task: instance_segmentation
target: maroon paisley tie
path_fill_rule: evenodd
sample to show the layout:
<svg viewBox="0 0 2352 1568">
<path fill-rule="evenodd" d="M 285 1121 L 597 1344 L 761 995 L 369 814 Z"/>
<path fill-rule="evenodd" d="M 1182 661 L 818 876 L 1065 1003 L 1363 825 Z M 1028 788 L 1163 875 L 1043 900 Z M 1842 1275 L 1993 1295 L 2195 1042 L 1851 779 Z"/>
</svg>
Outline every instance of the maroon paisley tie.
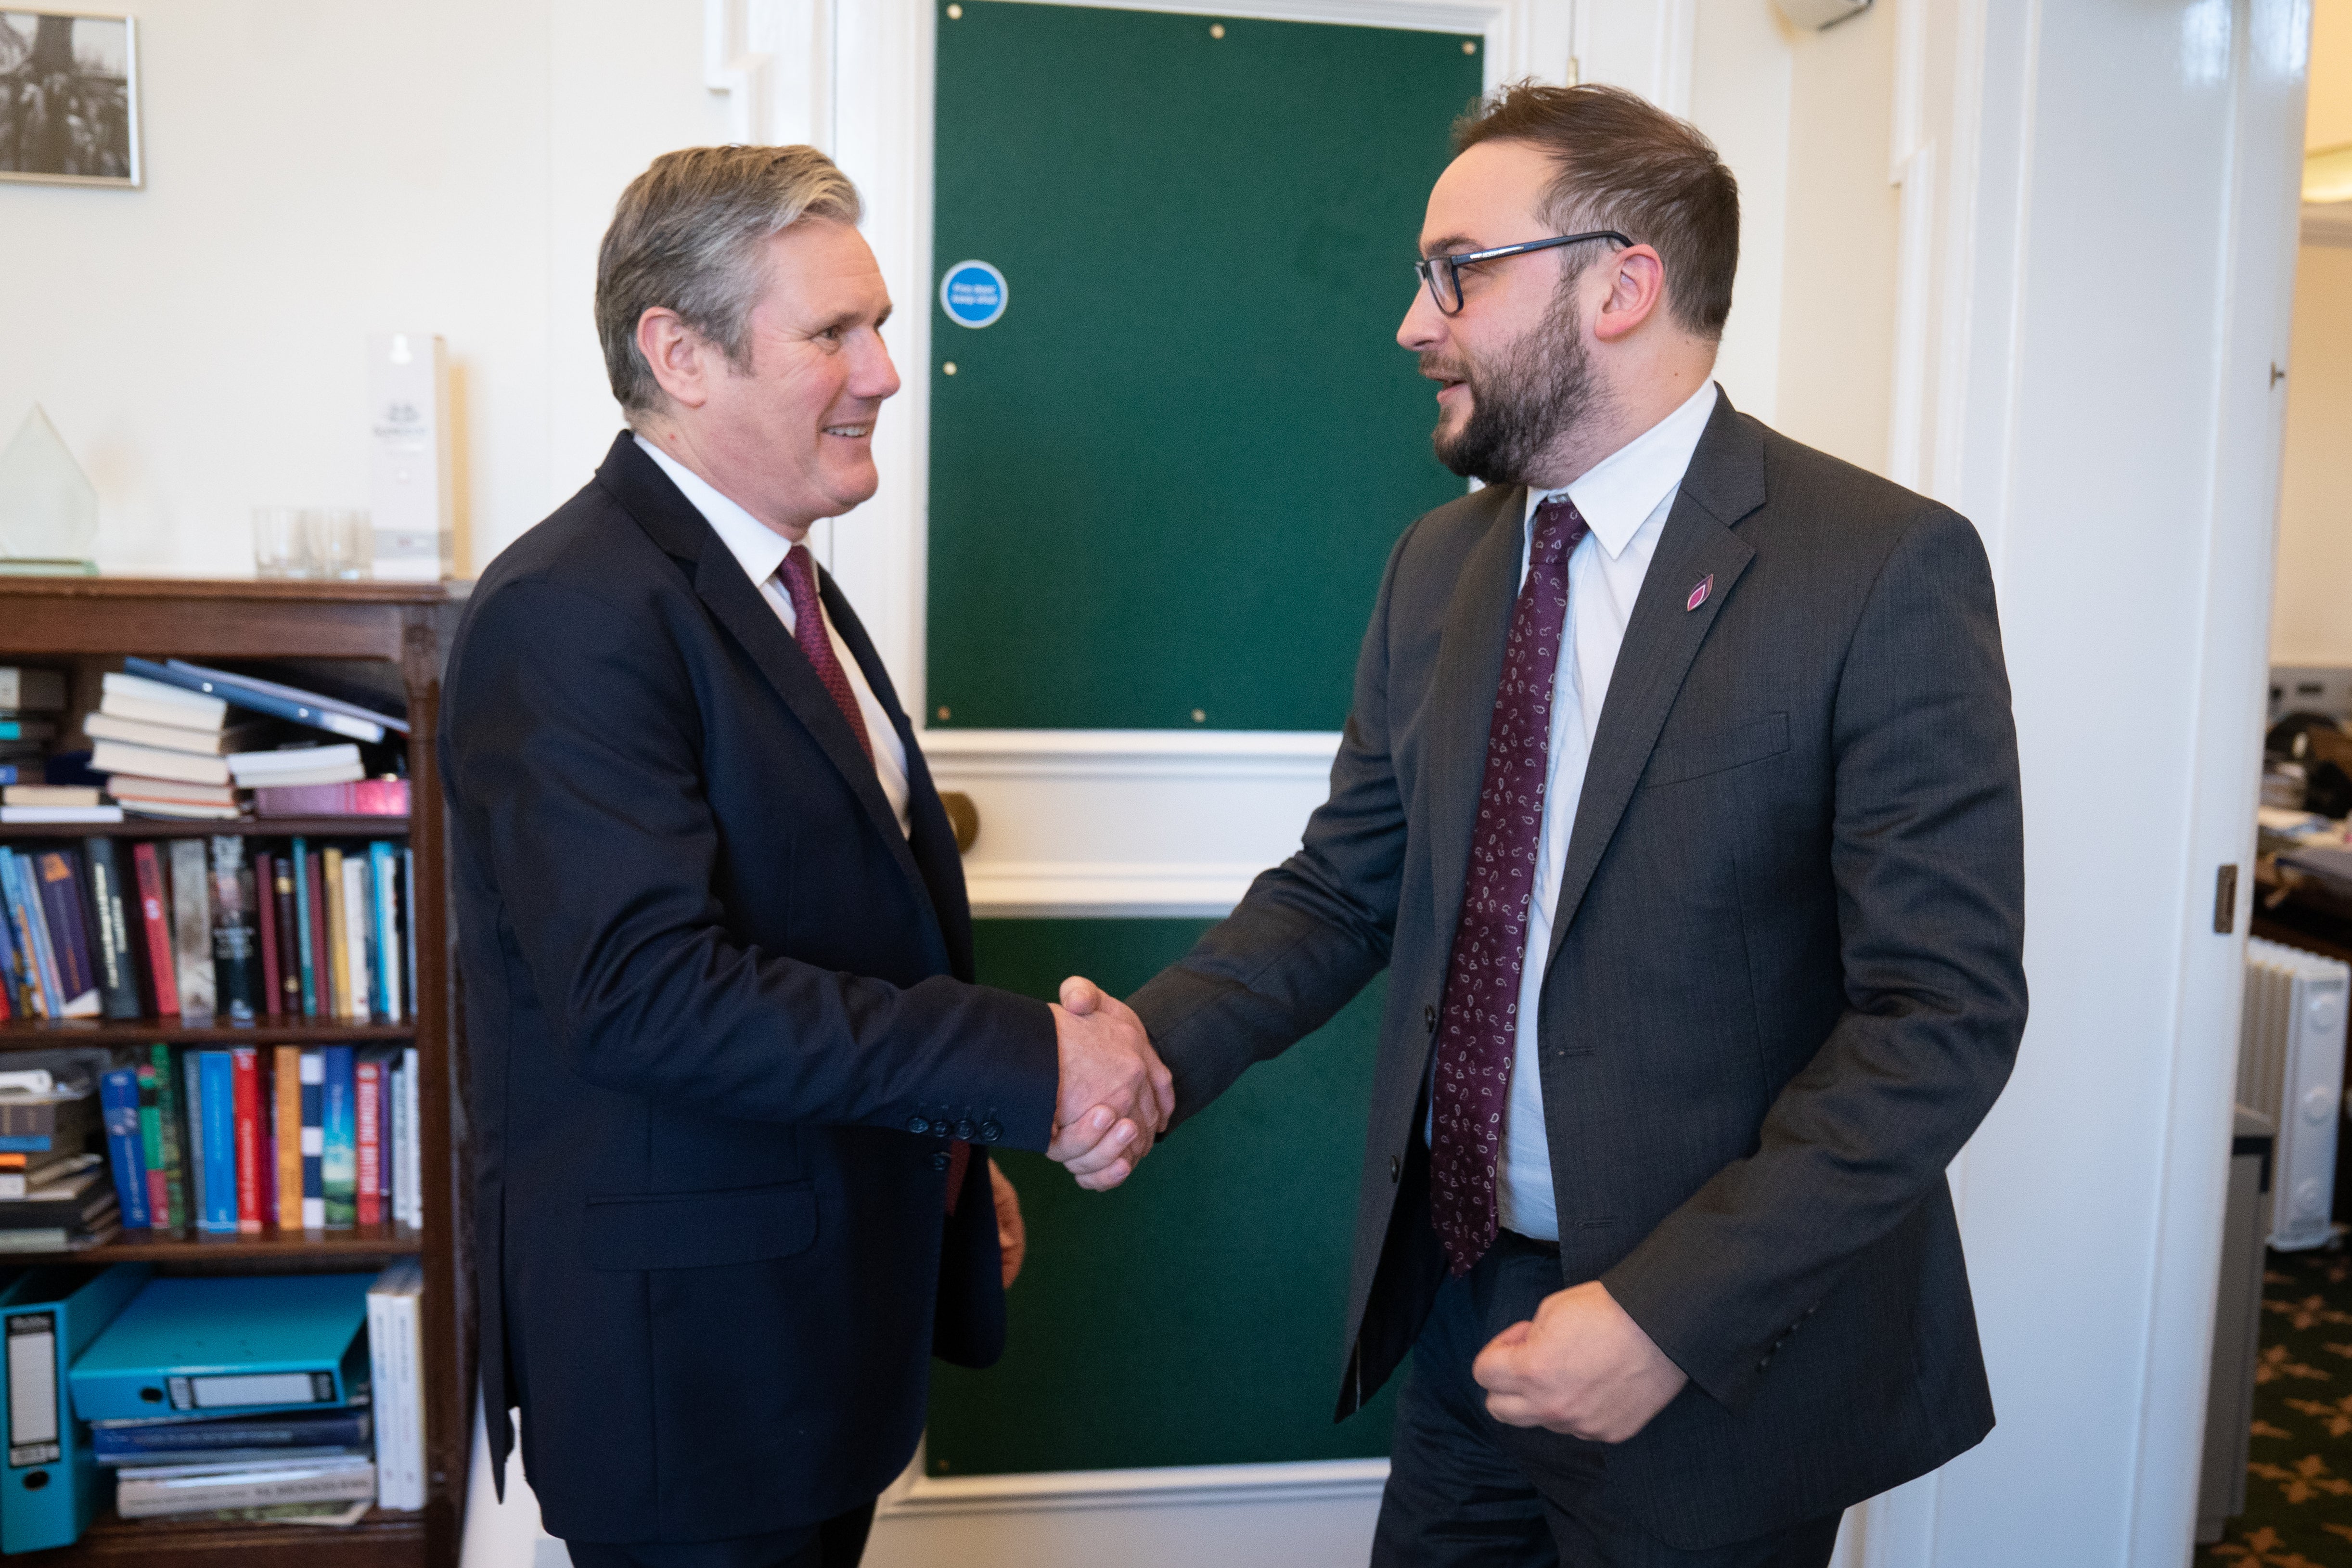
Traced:
<svg viewBox="0 0 2352 1568">
<path fill-rule="evenodd" d="M 1528 573 L 1513 609 L 1502 673 L 1494 706 L 1473 842 L 1441 1009 L 1433 1085 L 1432 1218 L 1454 1274 L 1466 1275 L 1493 1243 L 1497 1228 L 1496 1184 L 1500 1133 L 1513 1061 L 1517 1005 L 1546 791 L 1553 689 L 1566 620 L 1569 556 L 1590 529 L 1563 494 L 1536 508 Z"/>
</svg>

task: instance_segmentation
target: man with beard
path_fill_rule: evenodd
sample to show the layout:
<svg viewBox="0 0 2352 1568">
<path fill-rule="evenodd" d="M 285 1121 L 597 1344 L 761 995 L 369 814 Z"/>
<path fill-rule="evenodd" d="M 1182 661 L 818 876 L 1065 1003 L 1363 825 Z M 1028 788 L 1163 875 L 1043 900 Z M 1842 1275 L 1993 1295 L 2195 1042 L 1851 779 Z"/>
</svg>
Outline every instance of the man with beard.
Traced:
<svg viewBox="0 0 2352 1568">
<path fill-rule="evenodd" d="M 1395 544 L 1372 612 L 1330 788 L 1294 857 L 1259 878 L 1235 912 L 1130 1000 L 1175 1079 L 1179 1121 L 1324 1022 L 1384 967 L 1391 970 L 1357 1220 L 1339 1416 L 1356 1410 L 1411 1352 L 1373 1562 L 1787 1568 L 1827 1563 L 1843 1508 L 1937 1466 L 1981 1439 L 1993 1419 L 1945 1169 L 2006 1081 L 2024 1020 L 2020 779 L 1991 583 L 1981 544 L 1964 518 L 1737 415 L 1709 378 L 1737 266 L 1735 181 L 1695 130 L 1618 89 L 1517 86 L 1466 119 L 1427 206 L 1418 291 L 1397 337 L 1438 386 L 1437 455 L 1487 487 L 1419 519 Z"/>
</svg>

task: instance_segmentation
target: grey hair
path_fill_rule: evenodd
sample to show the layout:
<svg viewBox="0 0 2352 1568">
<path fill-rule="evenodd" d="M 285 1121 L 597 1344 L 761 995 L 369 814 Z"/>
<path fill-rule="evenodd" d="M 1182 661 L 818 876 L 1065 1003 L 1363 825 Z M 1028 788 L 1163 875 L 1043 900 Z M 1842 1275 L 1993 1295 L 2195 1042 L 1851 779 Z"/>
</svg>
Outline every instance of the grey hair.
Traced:
<svg viewBox="0 0 2352 1568">
<path fill-rule="evenodd" d="M 636 342 L 637 325 L 646 309 L 667 308 L 721 351 L 737 369 L 749 369 L 748 318 L 766 283 L 763 242 L 805 218 L 822 218 L 855 225 L 863 215 L 856 187 L 825 154 L 810 146 L 734 146 L 687 148 L 661 155 L 624 190 L 600 247 L 594 298 L 595 319 L 613 394 L 630 417 L 663 407 L 667 398 Z"/>
</svg>

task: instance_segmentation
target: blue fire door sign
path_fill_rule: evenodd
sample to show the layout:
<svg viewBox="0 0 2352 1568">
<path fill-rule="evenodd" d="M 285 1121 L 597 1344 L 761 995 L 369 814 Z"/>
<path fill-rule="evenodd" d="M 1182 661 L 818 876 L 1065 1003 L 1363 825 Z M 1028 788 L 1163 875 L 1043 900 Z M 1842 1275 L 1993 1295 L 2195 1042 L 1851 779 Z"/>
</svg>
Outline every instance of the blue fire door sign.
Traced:
<svg viewBox="0 0 2352 1568">
<path fill-rule="evenodd" d="M 947 269 L 940 283 L 940 297 L 942 309 L 952 321 L 964 327 L 977 329 L 991 326 L 1004 313 L 1008 300 L 1008 289 L 1003 274 L 992 264 L 977 259 L 959 262 Z"/>
</svg>

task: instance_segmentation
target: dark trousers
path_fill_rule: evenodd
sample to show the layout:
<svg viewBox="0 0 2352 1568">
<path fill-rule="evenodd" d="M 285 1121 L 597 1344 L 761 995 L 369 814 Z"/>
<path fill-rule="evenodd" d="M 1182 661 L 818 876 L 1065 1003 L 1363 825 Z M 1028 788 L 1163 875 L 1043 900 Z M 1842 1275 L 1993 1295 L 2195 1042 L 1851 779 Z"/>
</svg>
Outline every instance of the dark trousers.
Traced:
<svg viewBox="0 0 2352 1568">
<path fill-rule="evenodd" d="M 1759 1540 L 1695 1552 L 1672 1548 L 1643 1530 L 1605 1491 L 1608 1445 L 1496 1422 L 1470 1371 L 1479 1351 L 1505 1327 L 1532 1318 L 1541 1299 L 1563 1288 L 1557 1252 L 1506 1231 L 1469 1276 L 1444 1281 L 1419 1339 L 1397 1408 L 1390 1478 L 1384 1491 L 1371 1557 L 1373 1568 L 1825 1568 L 1833 1551 L 1840 1516 L 1833 1514 Z"/>
<path fill-rule="evenodd" d="M 597 1543 L 566 1541 L 573 1568 L 857 1568 L 875 1512 L 871 1502 L 820 1524 L 767 1534 L 695 1542 Z"/>
</svg>

